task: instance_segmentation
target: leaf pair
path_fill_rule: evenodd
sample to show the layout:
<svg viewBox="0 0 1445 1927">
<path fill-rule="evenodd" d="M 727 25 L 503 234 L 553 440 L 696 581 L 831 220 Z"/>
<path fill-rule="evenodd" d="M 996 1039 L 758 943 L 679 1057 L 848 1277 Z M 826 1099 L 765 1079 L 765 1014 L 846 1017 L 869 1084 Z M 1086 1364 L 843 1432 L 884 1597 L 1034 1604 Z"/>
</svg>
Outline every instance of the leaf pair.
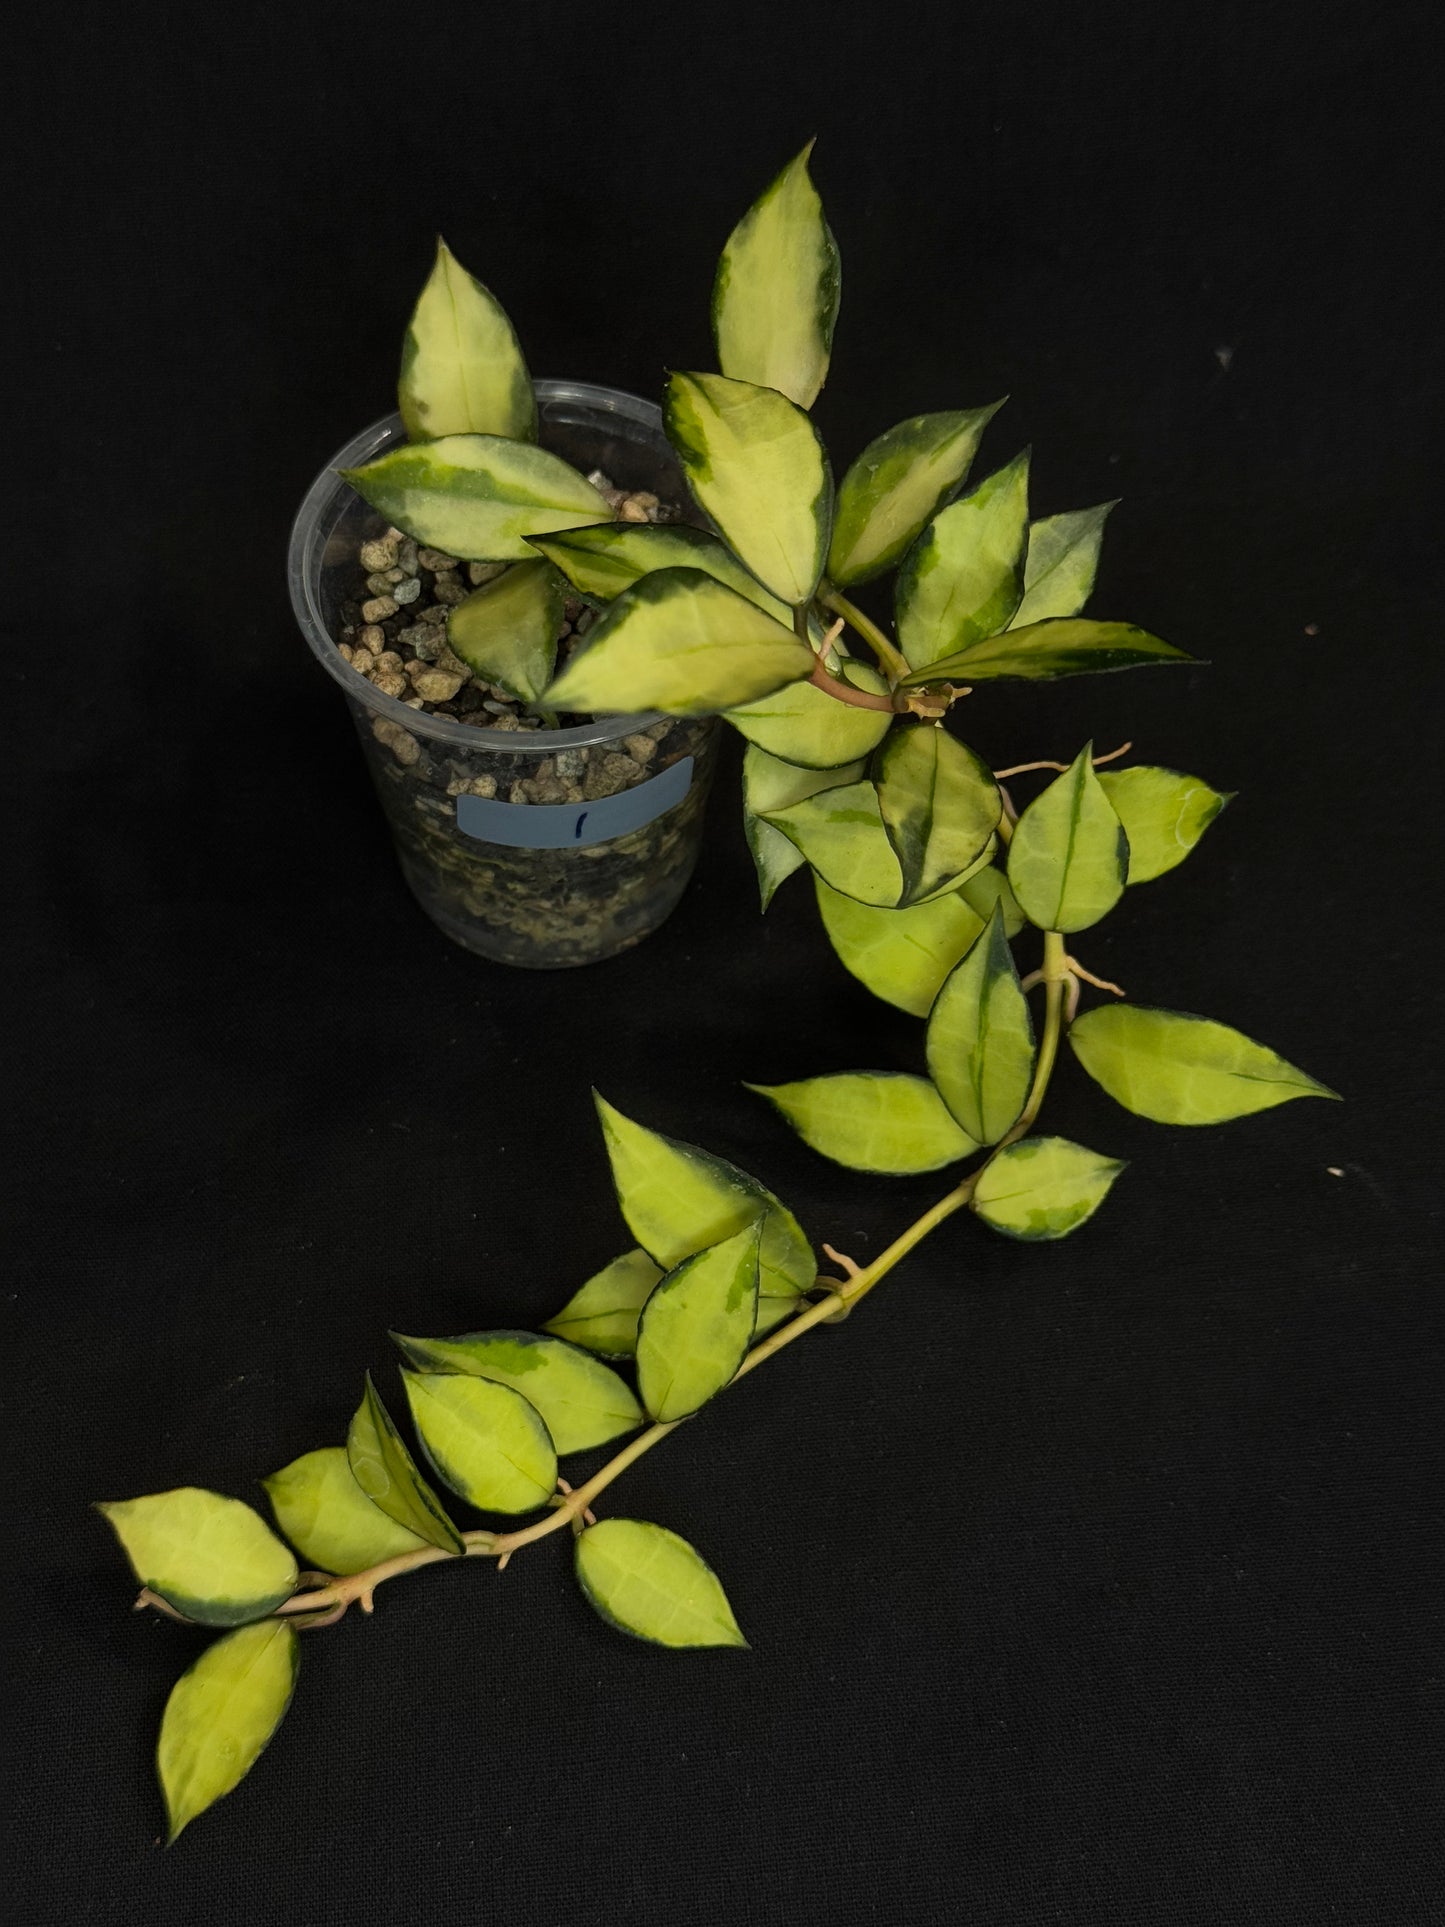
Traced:
<svg viewBox="0 0 1445 1927">
<path fill-rule="evenodd" d="M 599 1096 L 596 1101 L 622 1215 L 642 1247 L 623 1255 L 588 1281 L 547 1325 L 547 1330 L 606 1357 L 627 1357 L 639 1354 L 639 1325 L 644 1308 L 685 1262 L 757 1229 L 757 1305 L 754 1335 L 761 1336 L 788 1315 L 816 1278 L 816 1261 L 794 1216 L 757 1180 L 715 1155 L 650 1130 L 623 1115 Z"/>
<path fill-rule="evenodd" d="M 1230 799 L 1198 779 L 1149 765 L 1114 771 L 1095 771 L 1088 745 L 1066 772 L 1048 786 L 1020 817 L 1010 844 L 1008 878 L 1022 910 L 1037 927 L 1071 933 L 1096 923 L 1116 905 L 1126 886 L 1156 879 L 1182 862 Z"/>
<path fill-rule="evenodd" d="M 1152 662 L 1187 659 L 1182 652 L 1131 625 L 1083 620 L 1078 616 L 1092 590 L 1105 519 L 1113 503 L 1029 523 L 1028 514 L 1028 450 L 934 515 L 904 558 L 896 587 L 895 612 L 900 646 L 914 670 L 906 686 L 949 680 L 972 683 L 1002 678 L 1046 679 L 1093 670 L 1124 668 Z"/>
<path fill-rule="evenodd" d="M 943 1167 L 1005 1137 L 1022 1111 L 1032 1079 L 1035 1051 L 1032 1023 L 1009 948 L 1002 905 L 996 904 L 984 929 L 945 980 L 934 1003 L 926 1041 L 931 1080 L 898 1073 L 850 1072 L 778 1086 L 749 1086 L 769 1098 L 813 1149 L 850 1168 L 907 1176 Z"/>
<path fill-rule="evenodd" d="M 914 725 L 890 731 L 876 757 L 871 777 L 842 782 L 756 814 L 789 839 L 827 885 L 839 893 L 880 908 L 910 907 L 954 889 L 990 859 L 1002 804 L 995 782 L 976 754 L 936 726 Z"/>
<path fill-rule="evenodd" d="M 598 1359 L 558 1337 L 504 1329 L 437 1339 L 393 1335 L 411 1367 L 401 1373 L 413 1418 L 426 1454 L 442 1481 L 483 1511 L 513 1515 L 545 1506 L 556 1490 L 559 1455 L 593 1449 L 638 1428 L 644 1412 L 626 1382 Z"/>
<path fill-rule="evenodd" d="M 1206 1125 L 1248 1115 L 1300 1097 L 1336 1095 L 1268 1049 L 1221 1024 L 1177 1013 L 1116 1005 L 1092 1009 L 1070 1027 L 1070 1041 L 1085 1070 L 1125 1107 L 1159 1122 Z M 980 1173 L 970 1205 L 976 1214 L 995 1229 L 1022 1240 L 1056 1239 L 1067 1235 L 1092 1216 L 1125 1166 L 1064 1139 L 1030 1137 L 1005 1147 Z"/>
<path fill-rule="evenodd" d="M 814 1285 L 817 1264 L 796 1219 L 778 1199 L 755 1179 L 719 1157 L 636 1124 L 598 1096 L 597 1106 L 622 1215 L 640 1244 L 665 1270 L 745 1229 L 762 1216 L 759 1262 L 761 1298 L 788 1304 Z"/>
<path fill-rule="evenodd" d="M 294 1686 L 298 1658 L 296 1628 L 269 1615 L 294 1593 L 300 1580 L 296 1560 L 255 1511 L 242 1502 L 204 1489 L 188 1487 L 97 1507 L 112 1526 L 140 1582 L 186 1617 L 208 1626 L 235 1628 L 205 1651 L 174 1687 L 164 1712 L 157 1749 L 157 1768 L 167 1808 L 171 1841 L 202 1811 L 237 1785 L 269 1741 L 288 1707 Z"/>
</svg>

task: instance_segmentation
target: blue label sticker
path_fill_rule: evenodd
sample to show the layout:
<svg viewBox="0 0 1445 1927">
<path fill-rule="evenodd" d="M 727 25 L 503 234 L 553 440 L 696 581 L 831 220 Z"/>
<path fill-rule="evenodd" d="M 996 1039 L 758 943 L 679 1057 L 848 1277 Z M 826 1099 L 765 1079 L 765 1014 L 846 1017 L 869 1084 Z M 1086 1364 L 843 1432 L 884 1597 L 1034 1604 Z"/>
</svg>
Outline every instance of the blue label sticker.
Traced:
<svg viewBox="0 0 1445 1927">
<path fill-rule="evenodd" d="M 557 804 L 516 804 L 466 793 L 456 796 L 457 827 L 469 837 L 499 845 L 536 849 L 582 847 L 614 839 L 641 827 L 682 801 L 692 785 L 694 759 L 689 755 L 635 787 L 592 802 Z"/>
</svg>

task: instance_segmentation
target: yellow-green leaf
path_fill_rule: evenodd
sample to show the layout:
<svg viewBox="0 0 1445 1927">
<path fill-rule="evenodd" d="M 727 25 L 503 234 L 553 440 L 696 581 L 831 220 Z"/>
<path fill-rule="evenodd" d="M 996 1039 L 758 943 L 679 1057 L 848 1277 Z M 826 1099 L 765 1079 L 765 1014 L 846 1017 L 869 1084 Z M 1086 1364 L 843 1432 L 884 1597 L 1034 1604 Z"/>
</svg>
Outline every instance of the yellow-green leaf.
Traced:
<svg viewBox="0 0 1445 1927">
<path fill-rule="evenodd" d="M 826 379 L 840 295 L 841 271 L 838 250 L 807 168 L 812 141 L 762 193 L 731 234 L 720 258 L 713 291 L 712 320 L 719 361 L 723 374 L 781 392 L 801 407 L 810 407 Z"/>
<path fill-rule="evenodd" d="M 728 709 L 724 716 L 749 742 L 778 759 L 806 768 L 838 770 L 862 760 L 883 740 L 896 718 L 890 711 L 861 706 L 835 698 L 812 682 L 799 680 L 753 702 Z M 869 664 L 842 658 L 837 670 L 852 686 L 878 695 L 887 694 L 887 681 Z"/>
<path fill-rule="evenodd" d="M 848 470 L 839 489 L 827 570 L 830 580 L 843 587 L 871 580 L 896 564 L 936 512 L 964 482 L 984 429 L 1002 402 L 981 408 L 917 416 L 903 421 L 870 443 Z"/>
<path fill-rule="evenodd" d="M 694 1146 L 655 1133 L 623 1116 L 599 1096 L 596 1100 L 621 1211 L 634 1237 L 668 1271 L 690 1256 L 746 1228 L 762 1211 L 764 1223 L 760 1250 L 760 1290 L 764 1299 L 790 1300 L 811 1288 L 816 1276 L 816 1261 L 795 1218 L 764 1185 L 728 1162 Z"/>
<path fill-rule="evenodd" d="M 865 780 L 826 789 L 797 803 L 768 813 L 765 819 L 790 839 L 817 873 L 836 890 L 863 903 L 886 908 L 898 907 L 903 891 L 903 877 L 897 856 L 884 827 L 877 791 L 872 781 Z"/>
<path fill-rule="evenodd" d="M 1086 745 L 1072 765 L 1037 797 L 1020 817 L 1009 848 L 1008 879 L 1019 904 L 1028 919 L 1041 929 L 1072 932 L 1094 925 L 1114 907 L 1124 890 L 1130 850 L 1122 825 L 1092 766 L 1092 744 Z"/>
<path fill-rule="evenodd" d="M 643 1304 L 663 1274 L 662 1270 L 646 1252 L 638 1248 L 619 1257 L 586 1282 L 553 1319 L 547 1321 L 544 1328 L 571 1342 L 605 1357 L 631 1357 L 635 1351 L 637 1325 Z"/>
<path fill-rule="evenodd" d="M 552 677 L 564 606 L 562 579 L 548 561 L 538 558 L 517 564 L 475 590 L 451 610 L 447 622 L 447 642 L 456 656 L 487 682 L 501 686 L 525 703 L 536 703 Z"/>
<path fill-rule="evenodd" d="M 584 1531 L 576 1541 L 575 1568 L 583 1594 L 602 1618 L 617 1629 L 648 1642 L 671 1648 L 747 1647 L 717 1575 L 685 1540 L 662 1527 L 631 1519 L 609 1518 Z"/>
<path fill-rule="evenodd" d="M 1220 793 L 1199 779 L 1165 768 L 1139 765 L 1120 770 L 1099 772 L 1099 781 L 1123 825 L 1129 843 L 1128 884 L 1136 884 L 1154 879 L 1177 867 L 1188 856 L 1211 823 L 1231 799 L 1231 793 Z"/>
<path fill-rule="evenodd" d="M 974 867 L 997 827 L 1003 805 L 991 772 L 974 751 L 946 732 L 941 725 L 924 723 L 893 729 L 878 753 L 875 777 L 882 821 L 904 877 L 900 908 L 925 901 Z"/>
<path fill-rule="evenodd" d="M 895 590 L 899 645 L 916 671 L 932 668 L 1004 628 L 1021 601 L 1027 528 L 1029 454 L 1027 450 L 935 516 L 906 555 Z"/>
<path fill-rule="evenodd" d="M 301 1456 L 262 1482 L 281 1530 L 311 1566 L 332 1574 L 347 1575 L 423 1547 L 429 1542 L 387 1516 L 363 1492 L 351 1472 L 345 1447 L 321 1448 Z"/>
<path fill-rule="evenodd" d="M 424 543 L 457 557 L 483 561 L 536 559 L 528 537 L 606 520 L 609 505 L 595 488 L 561 458 L 530 443 L 487 434 L 453 434 L 433 441 L 395 447 L 358 469 L 340 471 L 346 481 L 393 524 Z"/>
<path fill-rule="evenodd" d="M 613 1369 L 558 1337 L 508 1330 L 466 1334 L 446 1340 L 393 1336 L 410 1363 L 424 1373 L 472 1374 L 512 1387 L 537 1409 L 560 1455 L 590 1449 L 638 1428 L 644 1416 L 632 1391 Z"/>
<path fill-rule="evenodd" d="M 828 938 L 843 965 L 875 995 L 917 1017 L 926 1017 L 945 978 L 981 933 L 985 924 L 963 889 L 905 909 L 887 909 L 863 904 L 837 891 L 815 874 L 817 901 Z"/>
<path fill-rule="evenodd" d="M 1009 626 L 1019 629 L 1047 619 L 1075 617 L 1082 611 L 1094 585 L 1105 522 L 1117 500 L 1038 520 L 1029 524 L 1024 571 L 1024 594 Z"/>
<path fill-rule="evenodd" d="M 1250 1115 L 1302 1097 L 1335 1098 L 1339 1095 L 1284 1060 L 1276 1052 L 1223 1024 L 1194 1015 L 1120 1003 L 1088 1011 L 1071 1026 L 1068 1039 L 1081 1065 L 1119 1104 L 1139 1115 L 1165 1124 L 1208 1125 Z"/>
<path fill-rule="evenodd" d="M 749 600 L 697 568 L 671 567 L 643 577 L 616 601 L 591 632 L 588 641 L 545 694 L 546 707 L 564 710 L 621 713 L 652 709 L 680 715 L 709 713 L 763 696 L 812 672 L 812 650 Z"/>
<path fill-rule="evenodd" d="M 416 306 L 404 340 L 397 402 L 409 437 L 414 442 L 462 433 L 478 433 L 535 441 L 538 419 L 533 388 L 512 324 L 494 296 L 462 267 L 439 237 L 435 264 Z"/>
<path fill-rule="evenodd" d="M 1017 903 L 1004 872 L 995 865 L 991 864 L 973 871 L 962 883 L 957 893 L 969 903 L 985 923 L 997 904 L 1002 910 L 1005 931 L 1010 939 L 1016 936 L 1027 921 Z"/>
<path fill-rule="evenodd" d="M 200 1488 L 184 1487 L 130 1500 L 96 1505 L 116 1534 L 139 1581 L 188 1618 L 209 1626 L 232 1626 L 261 1619 L 296 1590 L 299 1575 L 295 1558 L 254 1509 L 241 1501 Z"/>
<path fill-rule="evenodd" d="M 435 1493 L 422 1476 L 367 1374 L 363 1399 L 350 1424 L 346 1452 L 351 1473 L 366 1496 L 391 1519 L 430 1543 L 455 1554 L 464 1551 L 460 1536 Z"/>
<path fill-rule="evenodd" d="M 820 578 L 831 529 L 833 484 L 824 449 L 807 414 L 775 389 L 710 374 L 674 373 L 669 379 L 664 405 L 665 425 L 695 498 L 751 573 L 792 608 L 810 600 Z"/>
<path fill-rule="evenodd" d="M 161 1724 L 156 1761 L 173 1843 L 188 1824 L 238 1785 L 266 1748 L 290 1705 L 299 1664 L 299 1640 L 295 1627 L 273 1618 L 232 1632 L 210 1645 L 181 1677 L 169 1696 Z"/>
<path fill-rule="evenodd" d="M 1126 1165 L 1059 1137 L 1030 1137 L 1006 1148 L 984 1167 L 973 1193 L 972 1208 L 982 1220 L 1005 1235 L 1024 1241 L 1056 1240 L 1068 1235 L 1092 1216 Z"/>
<path fill-rule="evenodd" d="M 947 978 L 933 1006 L 927 1034 L 928 1069 L 946 1105 L 961 1127 L 980 1144 L 996 1144 L 1016 1122 L 1028 1095 L 1034 1064 L 1034 1029 L 1007 940 L 1001 906 L 994 909 L 987 930 Z"/>
<path fill-rule="evenodd" d="M 1042 620 L 1024 628 L 1012 628 L 977 642 L 962 651 L 930 663 L 903 680 L 906 688 L 941 681 L 976 683 L 1001 679 L 1049 680 L 1084 673 L 1116 671 L 1159 663 L 1193 661 L 1186 653 L 1132 625 L 1079 618 Z"/>
<path fill-rule="evenodd" d="M 758 1309 L 760 1218 L 713 1246 L 686 1258 L 663 1278 L 645 1304 L 639 1325 L 636 1356 L 639 1387 L 648 1415 L 656 1422 L 672 1422 L 691 1415 L 731 1381 L 752 1340 Z"/>
<path fill-rule="evenodd" d="M 762 909 L 766 911 L 778 886 L 805 863 L 801 851 L 778 830 L 762 819 L 761 811 L 784 807 L 827 788 L 857 780 L 864 772 L 861 762 L 840 770 L 805 769 L 771 756 L 751 743 L 745 754 L 743 768 L 743 830 L 758 874 Z"/>
<path fill-rule="evenodd" d="M 495 1380 L 454 1373 L 422 1373 L 403 1369 L 402 1376 L 413 1419 L 429 1462 L 445 1484 L 478 1509 L 505 1514 L 519 1514 L 544 1506 L 556 1489 L 557 1457 L 549 1430 L 534 1406 L 519 1392 Z"/>
<path fill-rule="evenodd" d="M 966 1157 L 980 1147 L 954 1121 L 934 1085 L 926 1079 L 902 1073 L 858 1072 L 816 1077 L 776 1086 L 751 1085 L 747 1087 L 768 1098 L 814 1151 L 848 1168 L 888 1175 L 912 1175 L 936 1170 Z"/>
<path fill-rule="evenodd" d="M 582 597 L 596 604 L 605 604 L 628 590 L 644 576 L 670 567 L 692 567 L 712 576 L 756 604 L 788 628 L 793 620 L 788 606 L 759 583 L 716 535 L 686 524 L 645 524 L 609 523 L 534 539 L 531 545 L 552 561 Z"/>
<path fill-rule="evenodd" d="M 754 1339 L 759 1340 L 784 1321 L 792 1317 L 799 1311 L 806 1308 L 795 1299 L 759 1296 Z"/>
</svg>

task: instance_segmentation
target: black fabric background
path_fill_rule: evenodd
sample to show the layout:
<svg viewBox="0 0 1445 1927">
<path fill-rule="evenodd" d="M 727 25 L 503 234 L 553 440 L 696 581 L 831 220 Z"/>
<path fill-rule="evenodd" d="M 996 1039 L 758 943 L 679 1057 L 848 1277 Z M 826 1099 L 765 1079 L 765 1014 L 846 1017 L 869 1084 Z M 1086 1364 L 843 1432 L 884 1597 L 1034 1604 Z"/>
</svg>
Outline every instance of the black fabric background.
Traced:
<svg viewBox="0 0 1445 1927">
<path fill-rule="evenodd" d="M 1439 1173 L 1434 756 L 1438 735 L 1439 160 L 1425 6 L 819 7 L 310 7 L 61 9 L 11 38 L 4 573 L 7 1210 L 3 1459 L 10 1901 L 32 1923 L 802 1923 L 1423 1923 L 1442 1920 L 1440 1299 L 1432 1249 Z M 1095 607 L 1159 629 L 1213 666 L 979 695 L 963 722 L 997 763 L 1119 741 L 1241 793 L 1184 872 L 1137 893 L 1079 948 L 1141 1000 L 1211 1013 L 1271 1042 L 1348 1096 L 1197 1133 L 1159 1131 L 1119 1111 L 1066 1064 L 1047 1112 L 1053 1127 L 1134 1162 L 1095 1223 L 1057 1249 L 1009 1246 L 962 1222 L 937 1235 L 852 1321 L 799 1347 L 641 1464 L 607 1502 L 691 1536 L 721 1571 L 754 1651 L 672 1657 L 622 1641 L 590 1614 L 552 1542 L 508 1570 L 423 1573 L 307 1647 L 294 1711 L 245 1787 L 165 1853 L 150 1758 L 158 1712 L 196 1637 L 129 1608 L 130 1582 L 90 1501 L 195 1481 L 233 1491 L 342 1430 L 368 1363 L 394 1386 L 385 1333 L 537 1322 L 622 1243 L 587 1091 L 757 1169 L 823 1238 L 874 1254 L 939 1188 L 852 1178 L 806 1153 L 737 1081 L 919 1063 L 920 1027 L 870 1001 L 830 957 L 801 884 L 757 918 L 729 751 L 697 880 L 669 926 L 633 955 L 574 975 L 509 974 L 450 948 L 406 898 L 339 701 L 300 645 L 284 599 L 283 544 L 298 497 L 333 447 L 388 407 L 399 335 L 438 228 L 506 300 L 535 369 L 656 392 L 665 365 L 708 365 L 707 288 L 723 235 L 774 169 L 816 130 L 816 169 L 845 257 L 843 323 L 819 420 L 840 462 L 900 415 L 1013 394 L 986 454 L 1035 443 L 1038 512 L 1120 496 Z"/>
</svg>

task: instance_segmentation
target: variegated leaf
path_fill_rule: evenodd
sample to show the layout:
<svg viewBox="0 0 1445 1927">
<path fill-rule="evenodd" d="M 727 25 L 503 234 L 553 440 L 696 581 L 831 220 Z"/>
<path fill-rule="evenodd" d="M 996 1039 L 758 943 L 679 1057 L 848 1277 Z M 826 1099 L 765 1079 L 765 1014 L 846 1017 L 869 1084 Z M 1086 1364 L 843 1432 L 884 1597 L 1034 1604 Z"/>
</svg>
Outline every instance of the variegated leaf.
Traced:
<svg viewBox="0 0 1445 1927">
<path fill-rule="evenodd" d="M 810 408 L 826 378 L 839 303 L 841 274 L 838 250 L 809 173 L 811 141 L 761 195 L 731 234 L 719 261 L 712 301 L 713 325 L 720 366 L 725 375 L 779 391 L 802 408 Z"/>
<path fill-rule="evenodd" d="M 695 498 L 751 573 L 793 609 L 808 602 L 819 583 L 831 531 L 834 486 L 823 447 L 807 414 L 775 389 L 711 374 L 675 373 L 669 379 L 664 405 L 665 425 Z"/>
<path fill-rule="evenodd" d="M 1002 404 L 998 402 L 983 408 L 917 416 L 904 420 L 868 445 L 849 469 L 840 484 L 826 574 L 832 582 L 845 587 L 871 580 L 896 565 L 930 519 L 963 483 L 986 425 Z"/>
<path fill-rule="evenodd" d="M 906 555 L 895 588 L 898 641 L 913 670 L 942 674 L 940 665 L 1005 627 L 1020 603 L 1023 585 L 1023 566 L 1027 536 L 1029 454 L 1027 450 L 935 516 Z"/>
<path fill-rule="evenodd" d="M 453 434 L 428 442 L 394 447 L 360 468 L 340 471 L 342 478 L 392 523 L 420 541 L 456 557 L 484 561 L 536 559 L 528 537 L 561 529 L 587 525 L 608 518 L 608 504 L 595 488 L 561 458 L 530 443 L 484 434 Z"/>
<path fill-rule="evenodd" d="M 806 644 L 752 602 L 699 569 L 672 567 L 644 576 L 612 605 L 591 632 L 587 643 L 543 694 L 547 708 L 577 712 L 627 713 L 652 710 L 681 715 L 710 713 L 763 697 L 812 673 L 814 654 Z"/>
<path fill-rule="evenodd" d="M 472 432 L 535 441 L 537 412 L 533 386 L 512 325 L 497 299 L 461 266 L 442 239 L 438 238 L 435 264 L 414 311 L 404 341 L 398 395 L 399 410 L 412 442 Z"/>
</svg>

